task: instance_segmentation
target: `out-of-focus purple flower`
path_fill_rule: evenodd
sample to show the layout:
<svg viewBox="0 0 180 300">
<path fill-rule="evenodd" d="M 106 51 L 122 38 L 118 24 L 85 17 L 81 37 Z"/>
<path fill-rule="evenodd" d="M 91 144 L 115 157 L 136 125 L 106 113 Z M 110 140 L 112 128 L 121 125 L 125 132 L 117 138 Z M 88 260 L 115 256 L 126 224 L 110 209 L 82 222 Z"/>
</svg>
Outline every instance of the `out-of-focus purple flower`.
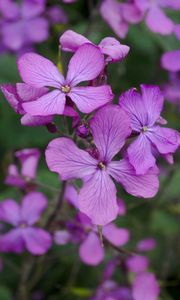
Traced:
<svg viewBox="0 0 180 300">
<path fill-rule="evenodd" d="M 180 77 L 177 71 L 177 73 L 176 73 L 170 73 L 169 76 L 169 82 L 165 83 L 162 88 L 163 88 L 164 97 L 170 102 L 178 106 L 178 111 L 180 111 Z"/>
<path fill-rule="evenodd" d="M 47 252 L 51 245 L 51 237 L 49 233 L 42 229 L 34 226 L 34 225 L 40 218 L 42 213 L 47 206 L 47 200 L 43 194 L 38 192 L 33 192 L 26 195 L 23 199 L 21 205 L 18 205 L 16 201 L 9 199 L 5 200 L 0 203 L 0 220 L 11 225 L 16 228 L 10 230 L 8 233 L 2 234 L 0 236 L 0 251 L 5 252 L 9 252 L 22 253 L 26 249 L 30 252 L 35 255 L 41 255 Z"/>
<path fill-rule="evenodd" d="M 174 24 L 172 20 L 168 17 L 166 15 L 163 10 L 163 8 L 169 7 L 171 1 L 163 0 L 157 0 L 153 1 L 149 0 L 135 0 L 135 3 L 138 8 L 145 14 L 145 21 L 150 30 L 156 33 L 159 33 L 163 35 L 168 35 L 172 33 L 174 29 Z"/>
<path fill-rule="evenodd" d="M 70 241 L 70 237 L 71 237 L 69 232 L 66 230 L 59 230 L 55 232 L 54 239 L 56 243 L 56 244 L 61 245 L 65 245 Z"/>
<path fill-rule="evenodd" d="M 78 193 L 74 186 L 69 184 L 70 185 L 67 185 L 64 196 L 64 199 L 68 201 L 67 202 L 76 208 L 78 208 Z"/>
<path fill-rule="evenodd" d="M 106 62 L 115 62 L 123 60 L 127 55 L 128 54 L 130 49 L 128 46 L 120 44 L 120 42 L 116 40 L 117 39 L 111 37 L 107 37 L 102 40 L 98 45 L 98 46 L 101 51 L 106 57 Z M 86 43 L 90 43 L 92 44 L 93 43 L 82 35 L 75 32 L 71 30 L 66 30 L 61 36 L 59 42 L 60 40 L 60 45 L 63 51 L 75 52 L 80 46 Z"/>
<path fill-rule="evenodd" d="M 133 281 L 132 291 L 133 299 L 136 300 L 145 300 L 143 299 L 150 300 L 155 300 L 158 298 L 160 291 L 159 285 L 156 278 L 154 274 L 146 272 L 137 275 L 134 282 Z"/>
<path fill-rule="evenodd" d="M 144 252 L 153 250 L 156 246 L 156 242 L 154 238 L 147 238 L 138 242 L 136 248 L 138 249 L 136 250 L 142 251 Z"/>
<path fill-rule="evenodd" d="M 141 91 L 142 95 L 134 88 L 132 88 L 126 92 L 121 95 L 119 99 L 119 105 L 128 113 L 131 118 L 131 126 L 134 132 L 138 133 L 138 136 L 132 143 L 128 148 L 127 152 L 129 160 L 132 165 L 135 169 L 137 174 L 145 174 L 151 167 L 155 166 L 156 160 L 153 154 L 152 147 L 155 147 L 158 152 L 163 155 L 170 154 L 174 153 L 179 146 L 180 142 L 180 138 L 179 133 L 175 130 L 168 128 L 164 128 L 157 125 L 156 124 L 158 121 L 163 107 L 164 99 L 163 95 L 158 86 L 141 85 Z"/>
<path fill-rule="evenodd" d="M 112 161 L 112 158 L 120 151 L 131 132 L 130 125 L 130 120 L 127 114 L 123 109 L 116 105 L 107 105 L 99 110 L 90 121 L 90 127 L 92 134 L 94 143 L 98 151 L 98 157 L 94 158 L 86 151 L 79 149 L 72 140 L 65 138 L 58 138 L 50 142 L 46 151 L 46 160 L 50 170 L 59 173 L 62 180 L 77 178 L 83 179 L 84 184 L 80 191 L 78 199 L 78 206 L 81 212 L 85 213 L 92 221 L 95 225 L 105 225 L 115 219 L 119 211 L 116 199 L 116 189 L 110 175 L 123 186 L 127 192 L 135 196 L 149 198 L 154 196 L 158 189 L 157 169 L 152 169 L 145 175 L 136 175 L 135 170 L 125 158 L 119 161 Z"/>
<path fill-rule="evenodd" d="M 143 272 L 147 270 L 149 265 L 149 261 L 147 257 L 140 255 L 134 255 L 130 257 L 126 260 L 126 265 L 129 271 L 131 272 L 138 273 L 136 274 Z"/>
<path fill-rule="evenodd" d="M 65 24 L 69 21 L 68 20 L 67 16 L 63 9 L 59 6 L 57 5 L 53 5 L 55 6 L 50 7 L 47 13 L 48 13 L 48 16 L 53 24 Z"/>
<path fill-rule="evenodd" d="M 174 51 L 170 51 L 163 54 L 161 58 L 161 66 L 165 69 L 171 72 L 176 72 L 180 71 L 180 50 L 172 50 Z"/>
<path fill-rule="evenodd" d="M 180 24 L 176 24 L 178 25 L 175 25 L 174 32 L 178 40 L 179 39 L 180 41 Z"/>
<path fill-rule="evenodd" d="M 89 44 L 83 44 L 76 52 L 71 59 L 69 63 L 67 75 L 65 79 L 56 66 L 49 60 L 37 54 L 29 53 L 24 55 L 19 59 L 18 64 L 20 74 L 25 83 L 26 83 L 40 88 L 46 86 L 55 88 L 45 95 L 42 96 L 33 101 L 27 103 L 23 103 L 23 107 L 26 112 L 34 116 L 44 116 L 57 114 L 62 115 L 64 111 L 67 96 L 75 103 L 80 111 L 85 113 L 89 113 L 112 100 L 113 96 L 110 86 L 104 85 L 96 87 L 90 86 L 76 86 L 81 82 L 93 79 L 97 77 L 104 67 L 104 58 L 100 51 L 96 46 Z"/>
<path fill-rule="evenodd" d="M 46 94 L 47 94 L 48 90 L 47 88 L 40 88 L 34 87 L 30 85 L 22 83 L 18 83 L 15 85 L 7 84 L 1 85 L 1 90 L 3 93 L 6 99 L 15 112 L 21 115 L 22 115 L 21 120 L 21 124 L 25 126 L 39 126 L 46 125 L 52 122 L 53 118 L 52 116 L 31 116 L 30 114 L 26 113 L 24 109 L 23 108 L 23 103 L 26 102 L 35 100 L 40 97 Z"/>
<path fill-rule="evenodd" d="M 119 205 L 119 210 L 118 214 L 121 216 L 124 216 L 126 213 L 126 207 L 125 203 L 123 199 L 118 198 L 117 201 L 118 207 Z"/>
<path fill-rule="evenodd" d="M 76 2 L 78 0 L 63 0 L 64 3 L 69 4 Z"/>
<path fill-rule="evenodd" d="M 39 150 L 34 148 L 35 149 L 24 149 L 16 152 L 15 155 L 18 159 L 21 165 L 21 170 L 19 171 L 16 165 L 12 164 L 10 165 L 8 170 L 8 174 L 5 180 L 6 185 L 16 186 L 20 188 L 26 188 L 28 185 L 36 176 L 37 167 L 40 156 L 40 154 Z"/>
<path fill-rule="evenodd" d="M 47 39 L 49 34 L 48 29 L 48 21 L 41 15 L 45 10 L 45 1 L 27 0 L 21 1 L 23 2 L 18 5 L 12 1 L 8 0 L 8 3 L 5 4 L 5 0 L 1 0 L 0 4 L 3 17 L 3 22 L 1 27 L 2 39 L 4 45 L 9 49 L 13 51 L 20 51 L 22 48 L 32 44 L 42 42 Z"/>
<path fill-rule="evenodd" d="M 121 3 L 116 0 L 104 0 L 100 8 L 100 12 L 103 18 L 113 30 L 120 38 L 125 38 L 126 34 L 127 35 L 129 23 L 134 24 L 139 23 L 142 19 L 143 15 L 141 11 L 133 4 L 135 3 Z"/>
</svg>

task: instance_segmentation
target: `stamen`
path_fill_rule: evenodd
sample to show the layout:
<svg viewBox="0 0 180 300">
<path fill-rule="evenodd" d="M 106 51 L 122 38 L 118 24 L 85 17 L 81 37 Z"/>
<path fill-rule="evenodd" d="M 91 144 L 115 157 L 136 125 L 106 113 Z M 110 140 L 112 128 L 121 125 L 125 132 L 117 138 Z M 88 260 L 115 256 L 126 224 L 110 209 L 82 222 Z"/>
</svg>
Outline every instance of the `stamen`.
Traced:
<svg viewBox="0 0 180 300">
<path fill-rule="evenodd" d="M 71 89 L 71 87 L 67 85 L 61 87 L 61 91 L 64 93 L 69 93 Z"/>
<path fill-rule="evenodd" d="M 26 228 L 27 226 L 27 224 L 26 223 L 22 223 L 18 226 L 21 228 Z"/>
<path fill-rule="evenodd" d="M 148 127 L 147 126 L 143 126 L 145 127 L 142 127 L 142 132 L 144 133 L 148 131 Z"/>
<path fill-rule="evenodd" d="M 102 162 L 101 161 L 98 165 L 98 167 L 102 170 L 104 170 L 106 167 L 104 163 Z"/>
</svg>

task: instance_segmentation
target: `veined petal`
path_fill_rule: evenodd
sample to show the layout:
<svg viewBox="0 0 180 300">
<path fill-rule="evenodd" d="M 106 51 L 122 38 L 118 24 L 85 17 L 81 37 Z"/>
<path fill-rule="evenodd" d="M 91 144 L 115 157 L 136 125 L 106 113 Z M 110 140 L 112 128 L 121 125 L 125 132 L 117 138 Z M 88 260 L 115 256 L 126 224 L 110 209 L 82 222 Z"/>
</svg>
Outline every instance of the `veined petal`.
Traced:
<svg viewBox="0 0 180 300">
<path fill-rule="evenodd" d="M 20 208 L 18 204 L 13 200 L 9 199 L 5 200 L 0 203 L 0 220 L 13 225 L 16 226 L 17 226 L 20 220 Z"/>
<path fill-rule="evenodd" d="M 52 241 L 51 237 L 49 233 L 42 229 L 33 227 L 28 227 L 30 228 L 25 228 L 23 231 L 23 236 L 26 247 L 29 252 L 35 255 L 41 255 L 46 253 L 49 249 L 51 245 Z"/>
<path fill-rule="evenodd" d="M 144 273 L 142 273 L 136 276 L 134 283 L 133 281 L 132 291 L 133 299 L 136 300 L 145 300 L 143 299 L 150 300 L 157 300 L 160 292 L 160 290 L 158 282 L 154 274 L 146 272 Z"/>
<path fill-rule="evenodd" d="M 22 234 L 22 230 L 20 229 L 12 229 L 7 233 L 3 235 L 0 236 L 0 251 L 4 252 L 8 252 L 21 253 L 23 252 L 25 247 Z"/>
<path fill-rule="evenodd" d="M 10 105 L 14 110 L 16 113 L 20 114 L 24 114 L 25 112 L 23 108 L 22 109 L 22 104 L 19 97 L 17 93 L 17 90 L 15 85 L 8 84 L 4 84 L 2 85 L 1 86 L 1 90 L 4 95 L 6 99 Z"/>
<path fill-rule="evenodd" d="M 122 45 L 119 41 L 114 38 L 110 37 L 107 37 L 102 40 L 99 45 L 98 45 L 101 50 L 103 54 L 107 55 L 107 57 L 106 61 L 110 62 L 114 62 L 123 60 L 127 55 L 128 54 L 130 49 L 128 46 L 124 45 Z"/>
<path fill-rule="evenodd" d="M 49 168 L 52 171 L 59 173 L 63 181 L 64 180 L 74 178 L 83 178 L 89 175 L 92 175 L 96 170 L 98 162 L 87 152 L 78 148 L 73 141 L 67 138 L 57 138 L 50 142 L 46 150 L 46 161 Z"/>
<path fill-rule="evenodd" d="M 127 150 L 129 162 L 132 164 L 136 171 L 136 174 L 146 174 L 149 169 L 155 165 L 156 160 L 152 153 L 151 148 L 151 144 L 149 140 L 146 136 L 145 134 L 141 133 L 132 143 L 128 148 L 128 150 Z"/>
<path fill-rule="evenodd" d="M 63 93 L 59 90 L 54 90 L 42 96 L 36 100 L 21 104 L 26 112 L 33 116 L 48 116 L 57 114 L 61 115 L 64 111 L 66 98 L 64 93 Z"/>
<path fill-rule="evenodd" d="M 74 87 L 68 95 L 71 99 L 76 105 L 81 112 L 85 113 L 89 113 L 111 101 L 113 98 L 113 94 L 110 86 L 108 85 L 102 85 L 104 86 L 92 87 L 91 86 L 85 87 Z"/>
<path fill-rule="evenodd" d="M 119 206 L 118 208 L 116 197 L 116 189 L 114 183 L 106 172 L 106 171 L 97 170 L 95 174 L 88 180 L 84 184 L 80 191 L 78 202 L 78 206 L 81 212 L 85 213 L 91 220 L 93 224 L 100 225 L 105 225 L 109 223 L 115 219 L 118 214 Z"/>
<path fill-rule="evenodd" d="M 100 73 L 103 69 L 104 65 L 104 57 L 100 50 L 99 51 L 98 47 L 92 44 L 83 44 L 82 47 L 81 45 L 71 59 L 69 63 L 67 77 L 67 83 L 71 85 L 72 86 L 74 86 L 81 82 L 95 79 Z"/>
<path fill-rule="evenodd" d="M 174 24 L 172 20 L 168 17 L 165 14 L 162 9 L 158 8 L 157 6 L 153 6 L 148 12 L 147 16 L 146 17 L 146 23 L 148 27 L 149 27 L 151 31 L 162 34 L 163 35 L 168 35 L 172 33 L 174 28 Z"/>
<path fill-rule="evenodd" d="M 27 194 L 23 199 L 21 207 L 21 219 L 27 223 L 29 225 L 31 225 L 38 221 L 41 216 L 42 212 L 44 211 L 48 204 L 46 197 L 41 193 L 39 192 L 32 192 L 28 194 Z"/>
<path fill-rule="evenodd" d="M 91 43 L 87 38 L 82 35 L 71 30 L 66 30 L 61 36 L 59 40 L 61 48 L 64 51 L 74 52 L 82 45 L 86 43 Z"/>
<path fill-rule="evenodd" d="M 90 123 L 90 127 L 93 137 L 94 142 L 99 152 L 100 156 L 100 160 L 105 162 L 109 162 L 119 151 L 123 146 L 127 137 L 129 136 L 131 132 L 130 123 L 130 119 L 126 112 L 117 105 L 107 105 L 96 112 L 93 118 Z"/>
<path fill-rule="evenodd" d="M 38 54 L 32 53 L 27 53 L 23 55 L 22 55 L 18 61 L 18 67 L 21 77 L 25 83 L 33 85 L 37 87 L 42 87 L 46 86 L 58 88 L 64 83 L 64 78 L 60 73 L 55 65 L 49 60 Z"/>
<path fill-rule="evenodd" d="M 90 265 L 96 266 L 97 265 L 103 260 L 104 256 L 104 250 L 102 246 L 101 245 L 100 240 L 96 233 L 92 232 L 90 232 L 86 238 L 82 243 L 80 246 L 79 250 L 79 254 L 82 261 L 87 264 Z"/>
<path fill-rule="evenodd" d="M 42 87 L 43 88 L 38 88 L 28 84 L 22 83 L 17 83 L 16 86 L 17 91 L 18 95 L 21 99 L 23 102 L 35 100 L 38 98 L 39 98 L 45 94 L 49 91 L 48 88 Z"/>
<path fill-rule="evenodd" d="M 111 223 L 103 227 L 103 234 L 108 241 L 112 244 L 116 246 L 121 246 L 127 243 L 129 239 L 129 232 L 128 230 L 124 228 L 120 228 L 115 225 L 116 224 Z"/>
<path fill-rule="evenodd" d="M 52 122 L 53 120 L 53 116 L 31 116 L 31 115 L 26 113 L 23 117 L 22 115 L 21 122 L 21 124 L 25 126 L 39 126 L 46 125 Z"/>
<path fill-rule="evenodd" d="M 127 160 L 123 159 L 123 160 L 111 162 L 108 167 L 108 171 L 112 177 L 116 180 L 121 183 L 125 190 L 130 194 L 137 197 L 149 198 L 154 197 L 157 192 L 158 192 L 159 184 L 157 173 L 157 169 L 150 169 L 147 174 L 143 175 L 137 175 L 133 167 Z"/>
</svg>

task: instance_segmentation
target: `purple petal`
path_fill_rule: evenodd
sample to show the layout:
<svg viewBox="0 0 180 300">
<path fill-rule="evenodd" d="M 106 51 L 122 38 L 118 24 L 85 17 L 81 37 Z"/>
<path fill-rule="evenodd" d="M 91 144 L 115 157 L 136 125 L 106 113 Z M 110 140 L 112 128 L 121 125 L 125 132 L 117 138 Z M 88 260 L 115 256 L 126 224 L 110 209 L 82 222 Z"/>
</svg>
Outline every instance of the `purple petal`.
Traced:
<svg viewBox="0 0 180 300">
<path fill-rule="evenodd" d="M 148 13 L 146 17 L 146 23 L 150 30 L 156 33 L 159 33 L 163 35 L 168 35 L 172 33 L 174 28 L 174 24 L 170 18 L 166 16 L 164 12 L 159 8 L 157 6 L 153 6 L 148 12 Z"/>
<path fill-rule="evenodd" d="M 68 23 L 68 19 L 67 15 L 63 9 L 59 6 L 58 5 L 54 5 L 49 8 L 47 14 L 48 12 L 48 17 L 50 20 L 52 24 L 64 24 Z"/>
<path fill-rule="evenodd" d="M 85 151 L 78 148 L 73 141 L 67 138 L 57 138 L 50 142 L 46 150 L 46 161 L 48 166 L 51 171 L 56 172 L 60 174 L 62 180 L 73 178 L 83 178 L 94 173 L 96 169 L 98 162 Z"/>
<path fill-rule="evenodd" d="M 0 220 L 2 221 L 13 225 L 16 226 L 19 224 L 20 218 L 20 208 L 18 204 L 13 200 L 9 199 L 5 200 L 0 203 Z"/>
<path fill-rule="evenodd" d="M 142 21 L 143 16 L 143 12 L 135 5 L 133 4 L 135 3 L 130 4 L 132 3 L 123 3 L 121 7 L 122 7 L 122 13 L 123 17 L 128 23 L 132 24 L 136 24 Z"/>
<path fill-rule="evenodd" d="M 75 32 L 71 30 L 66 30 L 61 36 L 59 40 L 61 48 L 64 51 L 74 52 L 82 45 L 86 43 L 91 43 L 87 38 L 82 35 Z"/>
<path fill-rule="evenodd" d="M 176 38 L 180 40 L 180 24 L 176 24 L 175 27 L 174 32 L 176 36 Z"/>
<path fill-rule="evenodd" d="M 81 112 L 85 113 L 89 113 L 111 101 L 113 98 L 113 94 L 110 86 L 108 85 L 102 85 L 104 86 L 93 87 L 89 86 L 85 87 L 74 87 L 68 95 L 71 99 L 76 105 Z"/>
<path fill-rule="evenodd" d="M 44 254 L 48 251 L 51 246 L 52 241 L 49 233 L 42 229 L 33 227 L 28 227 L 30 228 L 25 228 L 23 231 L 23 236 L 26 247 L 28 251 L 34 255 L 40 255 Z"/>
<path fill-rule="evenodd" d="M 156 160 L 153 155 L 151 149 L 151 144 L 145 134 L 141 133 L 130 146 L 129 146 L 127 151 L 128 155 L 129 162 L 132 164 L 136 171 L 136 174 L 146 174 L 149 169 L 155 165 Z"/>
<path fill-rule="evenodd" d="M 129 271 L 131 272 L 138 273 L 136 274 L 143 272 L 147 270 L 149 266 L 149 261 L 147 257 L 139 255 L 135 255 L 130 257 L 126 260 L 126 265 Z"/>
<path fill-rule="evenodd" d="M 164 53 L 162 57 L 161 58 L 161 64 L 163 68 L 169 71 L 176 72 L 180 71 L 180 50 L 173 50 L 175 51 L 171 51 Z"/>
<path fill-rule="evenodd" d="M 21 124 L 25 126 L 39 126 L 46 125 L 52 122 L 53 121 L 53 117 L 51 116 L 32 116 L 28 114 L 25 114 L 21 119 Z"/>
<path fill-rule="evenodd" d="M 142 240 L 137 243 L 137 247 L 136 248 L 140 251 L 149 251 L 153 250 L 156 246 L 156 242 L 154 238 L 147 238 L 143 240 Z"/>
<path fill-rule="evenodd" d="M 11 230 L 7 233 L 3 235 L 0 236 L 0 251 L 4 252 L 8 252 L 21 253 L 23 252 L 25 247 L 22 235 L 22 230 L 20 229 L 15 229 Z"/>
<path fill-rule="evenodd" d="M 44 1 L 39 1 L 25 0 L 24 2 L 23 0 L 21 11 L 22 9 L 22 14 L 25 19 L 29 19 L 34 18 L 43 13 L 45 9 L 45 1 L 43 0 Z"/>
<path fill-rule="evenodd" d="M 80 46 L 76 52 L 71 59 L 69 63 L 67 77 L 67 83 L 71 85 L 71 86 L 75 86 L 79 83 L 84 81 L 91 80 L 95 79 L 100 73 L 103 69 L 105 64 L 104 61 L 104 57 L 100 50 L 99 51 L 98 47 L 92 44 L 85 44 L 81 46 Z"/>
<path fill-rule="evenodd" d="M 102 262 L 102 261 L 104 257 L 104 250 L 101 245 L 100 241 L 98 237 L 94 232 L 90 232 L 85 240 L 84 240 L 79 249 L 79 254 L 82 261 L 87 264 L 95 266 Z"/>
<path fill-rule="evenodd" d="M 61 245 L 65 245 L 70 241 L 70 237 L 71 237 L 69 232 L 66 230 L 59 230 L 55 232 L 54 239 L 56 243 L 56 244 Z"/>
<path fill-rule="evenodd" d="M 95 174 L 87 181 L 84 184 L 80 191 L 78 202 L 78 206 L 81 212 L 85 213 L 91 220 L 93 224 L 100 225 L 105 225 L 111 222 L 117 217 L 119 208 L 118 207 L 116 197 L 116 190 L 115 186 L 113 182 L 106 172 L 102 170 L 97 170 Z"/>
<path fill-rule="evenodd" d="M 8 48 L 13 51 L 17 51 L 21 49 L 24 45 L 25 44 L 24 33 L 24 22 L 20 20 L 12 22 L 7 22 L 3 24 L 2 24 L 1 28 L 2 32 L 1 31 L 2 36 L 3 44 Z"/>
<path fill-rule="evenodd" d="M 100 49 L 103 54 L 107 55 L 107 57 L 106 61 L 109 62 L 115 62 L 123 60 L 127 55 L 129 53 L 130 47 L 125 45 L 120 44 L 120 42 L 114 38 L 110 37 L 107 37 L 102 40 L 99 45 L 98 45 Z"/>
<path fill-rule="evenodd" d="M 64 198 L 66 200 L 72 205 L 77 208 L 78 207 L 77 203 L 78 199 L 78 193 L 74 186 L 72 185 L 68 185 L 66 188 Z"/>
<path fill-rule="evenodd" d="M 160 292 L 159 284 L 158 283 L 156 278 L 154 274 L 150 273 L 142 273 L 137 276 L 133 284 L 132 290 L 133 298 L 135 300 L 145 300 L 143 299 L 150 300 L 155 300 L 157 299 Z"/>
<path fill-rule="evenodd" d="M 17 166 L 13 164 L 11 164 L 8 168 L 8 174 L 6 178 L 5 179 L 5 184 L 12 186 L 16 186 L 20 188 L 21 189 L 23 189 L 26 185 L 25 179 L 19 174 Z"/>
<path fill-rule="evenodd" d="M 147 174 L 143 175 L 138 175 L 136 174 L 134 169 L 130 163 L 126 160 L 124 159 L 120 161 L 114 161 L 109 164 L 108 169 L 108 170 L 113 178 L 122 184 L 125 190 L 130 194 L 137 197 L 149 198 L 154 197 L 157 192 L 158 192 L 159 184 L 157 173 L 156 169 L 149 170 Z"/>
<path fill-rule="evenodd" d="M 40 18 L 41 17 L 33 19 L 27 21 L 26 27 L 26 31 L 27 37 L 29 42 L 35 43 L 39 43 L 45 41 L 48 37 L 49 35 L 48 20 L 42 17 Z"/>
<path fill-rule="evenodd" d="M 65 94 L 61 92 L 62 91 L 56 89 L 44 95 L 37 99 L 37 100 L 24 103 L 22 105 L 25 111 L 31 115 L 36 116 L 48 116 L 58 114 L 63 114 L 65 106 L 65 100 L 66 102 Z"/>
<path fill-rule="evenodd" d="M 34 53 L 27 53 L 23 55 L 22 55 L 18 61 L 18 66 L 21 77 L 25 83 L 36 86 L 37 87 L 42 87 L 47 86 L 59 88 L 64 82 L 64 78 L 60 73 L 55 65 L 49 60 L 45 58 L 44 57 Z"/>
<path fill-rule="evenodd" d="M 37 167 L 39 160 L 40 156 L 40 152 L 38 149 L 34 148 L 35 149 L 31 148 L 33 149 L 24 149 L 16 152 L 15 155 L 20 161 L 22 166 L 21 173 L 22 176 L 29 178 L 34 179 L 36 175 Z"/>
<path fill-rule="evenodd" d="M 118 198 L 117 201 L 117 205 L 118 203 L 119 210 L 118 214 L 121 216 L 124 216 L 126 213 L 126 207 L 125 203 L 123 199 Z"/>
<path fill-rule="evenodd" d="M 1 90 L 3 93 L 6 99 L 10 105 L 14 110 L 15 112 L 19 114 L 23 114 L 25 113 L 23 108 L 22 107 L 21 99 L 19 98 L 16 87 L 15 85 L 7 84 L 3 84 L 5 85 L 1 85 Z"/>
<path fill-rule="evenodd" d="M 0 9 L 1 13 L 5 19 L 7 19 L 11 20 L 15 19 L 19 17 L 20 11 L 18 4 L 11 0 L 6 0 L 6 3 L 4 0 L 0 0 Z"/>
<path fill-rule="evenodd" d="M 44 211 L 48 204 L 47 200 L 43 194 L 39 192 L 32 192 L 28 194 L 23 198 L 21 208 L 21 219 L 27 223 L 28 225 L 32 225 L 37 222 L 40 218 L 43 211 Z"/>
<path fill-rule="evenodd" d="M 154 126 L 148 133 L 148 137 L 161 154 L 164 154 L 173 153 L 176 151 L 180 144 L 180 137 L 179 133 L 175 130 L 169 128 L 165 128 L 157 126 Z"/>
<path fill-rule="evenodd" d="M 130 120 L 126 112 L 123 111 L 119 106 L 115 105 L 110 105 L 102 108 L 96 113 L 90 123 L 90 127 L 93 137 L 94 142 L 98 150 L 100 155 L 99 159 L 106 163 L 110 161 L 119 151 L 123 146 L 127 137 L 131 134 L 130 124 Z"/>
<path fill-rule="evenodd" d="M 129 232 L 128 230 L 123 228 L 119 228 L 114 224 L 111 223 L 103 227 L 103 234 L 108 241 L 112 244 L 116 246 L 122 246 L 126 244 L 128 242 L 129 238 Z"/>
<path fill-rule="evenodd" d="M 38 98 L 44 95 L 48 92 L 48 89 L 44 87 L 40 88 L 34 87 L 34 86 L 23 83 L 17 83 L 16 85 L 17 93 L 21 100 L 25 102 L 28 101 L 36 100 Z"/>
</svg>

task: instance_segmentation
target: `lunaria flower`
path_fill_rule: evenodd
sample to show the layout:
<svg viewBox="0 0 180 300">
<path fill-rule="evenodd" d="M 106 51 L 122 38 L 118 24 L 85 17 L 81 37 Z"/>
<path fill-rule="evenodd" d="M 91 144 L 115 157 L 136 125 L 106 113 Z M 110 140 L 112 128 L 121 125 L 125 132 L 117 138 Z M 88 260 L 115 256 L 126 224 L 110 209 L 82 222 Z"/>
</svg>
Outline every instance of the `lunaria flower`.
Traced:
<svg viewBox="0 0 180 300">
<path fill-rule="evenodd" d="M 172 129 L 161 127 L 155 124 L 160 120 L 160 116 L 163 106 L 164 99 L 159 87 L 155 86 L 141 85 L 141 91 L 142 95 L 134 88 L 132 88 L 126 92 L 121 95 L 119 99 L 119 104 L 129 115 L 131 119 L 131 124 L 132 130 L 138 134 L 138 136 L 132 143 L 128 148 L 127 152 L 129 161 L 135 169 L 137 174 L 145 174 L 151 167 L 155 166 L 156 160 L 153 154 L 153 148 L 155 147 L 156 151 L 163 155 L 171 154 L 175 152 L 179 145 L 179 133 Z"/>
<path fill-rule="evenodd" d="M 116 199 L 116 189 L 111 176 L 121 184 L 127 192 L 135 196 L 148 198 L 154 196 L 158 189 L 157 169 L 152 169 L 145 175 L 136 175 L 135 171 L 127 159 L 112 161 L 112 159 L 120 150 L 123 146 L 126 139 L 131 133 L 130 124 L 130 120 L 126 112 L 116 105 L 109 105 L 100 109 L 93 118 L 90 123 L 90 127 L 92 134 L 94 143 L 98 151 L 98 157 L 94 158 L 87 151 L 79 149 L 71 139 L 67 138 L 57 138 L 50 142 L 46 151 L 46 160 L 50 170 L 59 173 L 62 180 L 66 180 L 74 178 L 81 178 L 84 184 L 80 191 L 78 199 L 78 206 L 81 212 L 85 213 L 92 221 L 92 223 L 99 225 L 105 225 L 115 219 L 119 211 Z"/>
<path fill-rule="evenodd" d="M 15 152 L 15 156 L 19 161 L 21 165 L 21 170 L 19 171 L 17 166 L 15 165 L 17 164 L 11 164 L 8 169 L 8 174 L 5 180 L 6 185 L 16 186 L 23 189 L 27 187 L 34 178 L 35 180 L 36 175 L 37 165 L 40 157 L 40 153 L 38 149 L 33 148 L 31 149 L 25 149 Z"/>
<path fill-rule="evenodd" d="M 130 49 L 127 45 L 123 45 L 116 39 L 112 37 L 105 37 L 98 45 L 98 46 L 100 50 L 106 57 L 106 62 L 114 62 L 123 60 L 127 55 L 128 54 Z M 80 46 L 86 43 L 91 43 L 92 45 L 92 42 L 82 35 L 75 32 L 71 30 L 66 30 L 61 36 L 59 42 L 60 40 L 60 45 L 63 51 L 75 52 Z"/>
<path fill-rule="evenodd" d="M 96 46 L 89 44 L 84 44 L 76 52 L 71 59 L 69 64 L 66 79 L 63 76 L 52 62 L 45 58 L 37 54 L 32 53 L 28 53 L 24 55 L 19 59 L 18 64 L 20 74 L 25 83 L 32 85 L 35 87 L 41 88 L 46 86 L 53 88 L 53 90 L 31 102 L 23 103 L 24 110 L 31 115 L 36 116 L 45 116 L 59 114 L 63 114 L 65 107 L 66 99 L 67 95 L 76 105 L 81 112 L 89 113 L 101 106 L 112 100 L 113 96 L 110 86 L 106 85 L 96 87 L 88 86 L 76 86 L 81 82 L 93 79 L 97 77 L 104 67 L 104 58 L 100 51 Z"/>
<path fill-rule="evenodd" d="M 0 235 L 0 251 L 5 252 L 9 252 L 22 253 L 26 249 L 31 253 L 35 255 L 41 255 L 47 252 L 51 245 L 51 237 L 49 233 L 42 229 L 33 225 L 40 219 L 42 213 L 47 206 L 47 201 L 45 197 L 42 193 L 37 192 L 33 192 L 26 195 L 23 199 L 20 205 L 15 201 L 10 199 L 5 200 L 0 203 L 0 220 L 6 223 L 11 224 L 14 228 L 9 230 L 9 232 Z"/>
<path fill-rule="evenodd" d="M 132 291 L 133 299 L 136 300 L 145 300 L 143 299 L 150 300 L 154 300 L 158 299 L 158 298 L 160 291 L 159 285 L 155 276 L 153 273 L 145 272 L 137 275 L 134 282 L 133 281 Z"/>
</svg>

